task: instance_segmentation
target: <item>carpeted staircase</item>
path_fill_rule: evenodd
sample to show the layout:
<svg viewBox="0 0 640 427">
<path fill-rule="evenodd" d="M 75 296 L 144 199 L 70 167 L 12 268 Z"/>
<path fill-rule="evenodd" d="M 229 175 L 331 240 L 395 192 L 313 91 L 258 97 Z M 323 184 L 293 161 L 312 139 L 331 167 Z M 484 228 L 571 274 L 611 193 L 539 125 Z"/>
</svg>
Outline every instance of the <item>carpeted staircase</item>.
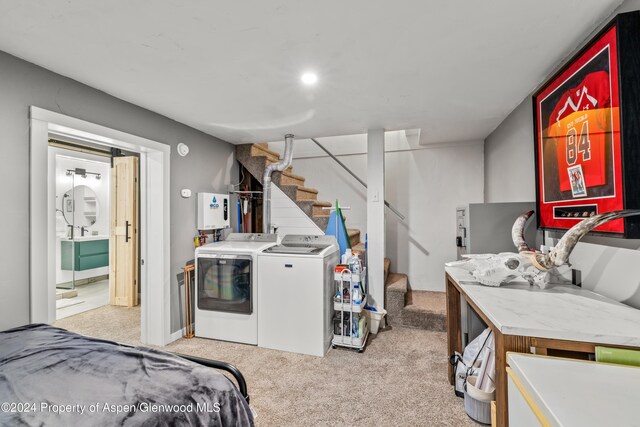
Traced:
<svg viewBox="0 0 640 427">
<path fill-rule="evenodd" d="M 321 208 L 333 206 L 330 202 L 326 202 L 317 200 L 318 190 L 311 188 L 305 187 L 305 178 L 293 173 L 291 166 L 282 172 L 274 172 L 272 175 L 272 182 L 276 185 L 292 200 L 298 205 L 301 209 L 321 230 L 325 231 L 329 218 L 329 213 Z M 262 175 L 267 165 L 278 162 L 281 156 L 276 152 L 269 150 L 267 144 L 248 144 L 236 146 L 236 159 L 262 184 Z"/>
<path fill-rule="evenodd" d="M 444 331 L 446 326 L 445 294 L 440 292 L 416 291 L 411 290 L 408 281 L 408 277 L 404 274 L 390 272 L 390 260 L 385 257 L 385 305 L 387 312 L 387 324 L 392 326 L 397 325 L 437 331 Z M 305 186 L 305 178 L 292 172 L 294 168 L 290 167 L 282 172 L 274 172 L 272 176 L 272 183 L 278 186 L 321 230 L 325 231 L 329 218 L 329 212 L 321 208 L 332 206 L 331 202 L 318 201 L 318 190 Z M 269 150 L 268 144 L 248 144 L 236 146 L 236 158 L 261 184 L 263 171 L 267 165 L 278 162 L 280 158 L 279 153 Z M 365 246 L 361 239 L 360 229 L 347 229 L 353 249 L 363 251 Z"/>
</svg>

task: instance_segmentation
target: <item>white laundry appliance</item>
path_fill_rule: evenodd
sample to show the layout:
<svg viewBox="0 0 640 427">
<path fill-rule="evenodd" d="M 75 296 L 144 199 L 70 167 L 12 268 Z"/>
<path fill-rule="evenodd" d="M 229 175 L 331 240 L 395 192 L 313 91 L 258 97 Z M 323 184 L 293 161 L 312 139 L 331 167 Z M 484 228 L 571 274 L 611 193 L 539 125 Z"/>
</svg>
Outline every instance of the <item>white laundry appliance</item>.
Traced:
<svg viewBox="0 0 640 427">
<path fill-rule="evenodd" d="M 231 233 L 226 240 L 198 247 L 195 252 L 196 276 L 194 318 L 196 336 L 256 345 L 258 341 L 258 269 L 257 256 L 262 251 L 277 244 L 277 234 L 255 234 Z"/>
<path fill-rule="evenodd" d="M 332 299 L 334 283 L 333 274 L 335 267 L 339 262 L 339 249 L 335 236 L 317 235 L 285 235 L 280 244 L 266 249 L 258 256 L 258 267 L 261 275 L 258 293 L 258 346 L 269 348 L 323 357 L 331 344 L 333 333 L 332 317 L 333 313 Z"/>
</svg>

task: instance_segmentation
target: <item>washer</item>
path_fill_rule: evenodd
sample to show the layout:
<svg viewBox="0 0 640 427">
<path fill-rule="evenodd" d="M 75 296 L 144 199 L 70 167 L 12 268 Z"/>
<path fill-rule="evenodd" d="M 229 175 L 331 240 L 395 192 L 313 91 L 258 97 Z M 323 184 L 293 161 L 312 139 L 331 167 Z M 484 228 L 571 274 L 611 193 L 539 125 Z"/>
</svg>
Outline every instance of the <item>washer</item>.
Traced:
<svg viewBox="0 0 640 427">
<path fill-rule="evenodd" d="M 225 240 L 198 247 L 195 252 L 196 268 L 195 305 L 194 309 L 195 333 L 197 337 L 209 338 L 258 345 L 258 300 L 257 296 L 259 275 L 257 263 L 257 257 L 259 253 L 277 243 L 277 234 L 254 234 L 232 233 Z"/>
<path fill-rule="evenodd" d="M 299 235 L 286 235 L 280 244 L 264 250 L 258 257 L 258 267 L 261 275 L 258 293 L 258 303 L 260 307 L 258 314 L 258 346 L 269 348 L 323 357 L 329 348 L 333 334 L 332 318 L 333 314 L 332 296 L 333 292 L 333 273 L 335 265 L 339 263 L 339 249 L 335 236 Z"/>
</svg>

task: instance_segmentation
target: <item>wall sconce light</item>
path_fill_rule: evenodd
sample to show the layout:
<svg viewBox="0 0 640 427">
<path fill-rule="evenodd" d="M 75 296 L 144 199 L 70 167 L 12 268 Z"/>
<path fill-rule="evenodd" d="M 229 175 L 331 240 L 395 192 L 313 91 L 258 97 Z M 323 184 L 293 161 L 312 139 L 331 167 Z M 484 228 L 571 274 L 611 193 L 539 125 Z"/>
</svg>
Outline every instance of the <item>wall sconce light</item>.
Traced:
<svg viewBox="0 0 640 427">
<path fill-rule="evenodd" d="M 88 173 L 89 174 L 94 175 L 98 180 L 101 179 L 101 174 L 93 172 L 87 172 L 86 169 L 78 168 L 74 168 L 76 169 L 71 169 L 67 170 L 66 174 L 67 176 L 74 175 L 74 174 L 82 177 L 83 178 L 87 178 Z"/>
</svg>

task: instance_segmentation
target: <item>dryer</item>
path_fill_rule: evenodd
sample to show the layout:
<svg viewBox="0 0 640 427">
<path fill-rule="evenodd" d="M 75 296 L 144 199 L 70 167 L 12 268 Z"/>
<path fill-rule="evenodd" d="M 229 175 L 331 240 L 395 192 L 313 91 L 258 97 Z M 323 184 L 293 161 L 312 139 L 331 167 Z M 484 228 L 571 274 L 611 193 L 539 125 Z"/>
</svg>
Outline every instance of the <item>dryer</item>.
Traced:
<svg viewBox="0 0 640 427">
<path fill-rule="evenodd" d="M 266 249 L 258 256 L 258 266 L 260 273 L 260 283 L 258 293 L 258 346 L 263 347 L 318 356 L 324 356 L 330 346 L 333 334 L 333 326 L 332 322 L 333 310 L 332 298 L 334 285 L 333 274 L 335 267 L 339 262 L 339 249 L 335 236 L 319 235 L 285 235 L 280 244 Z"/>
<path fill-rule="evenodd" d="M 258 341 L 258 300 L 257 296 L 259 275 L 257 257 L 259 253 L 277 243 L 277 234 L 254 234 L 232 233 L 225 240 L 198 247 L 195 252 L 196 278 L 194 316 L 195 336 L 256 345 Z"/>
</svg>

